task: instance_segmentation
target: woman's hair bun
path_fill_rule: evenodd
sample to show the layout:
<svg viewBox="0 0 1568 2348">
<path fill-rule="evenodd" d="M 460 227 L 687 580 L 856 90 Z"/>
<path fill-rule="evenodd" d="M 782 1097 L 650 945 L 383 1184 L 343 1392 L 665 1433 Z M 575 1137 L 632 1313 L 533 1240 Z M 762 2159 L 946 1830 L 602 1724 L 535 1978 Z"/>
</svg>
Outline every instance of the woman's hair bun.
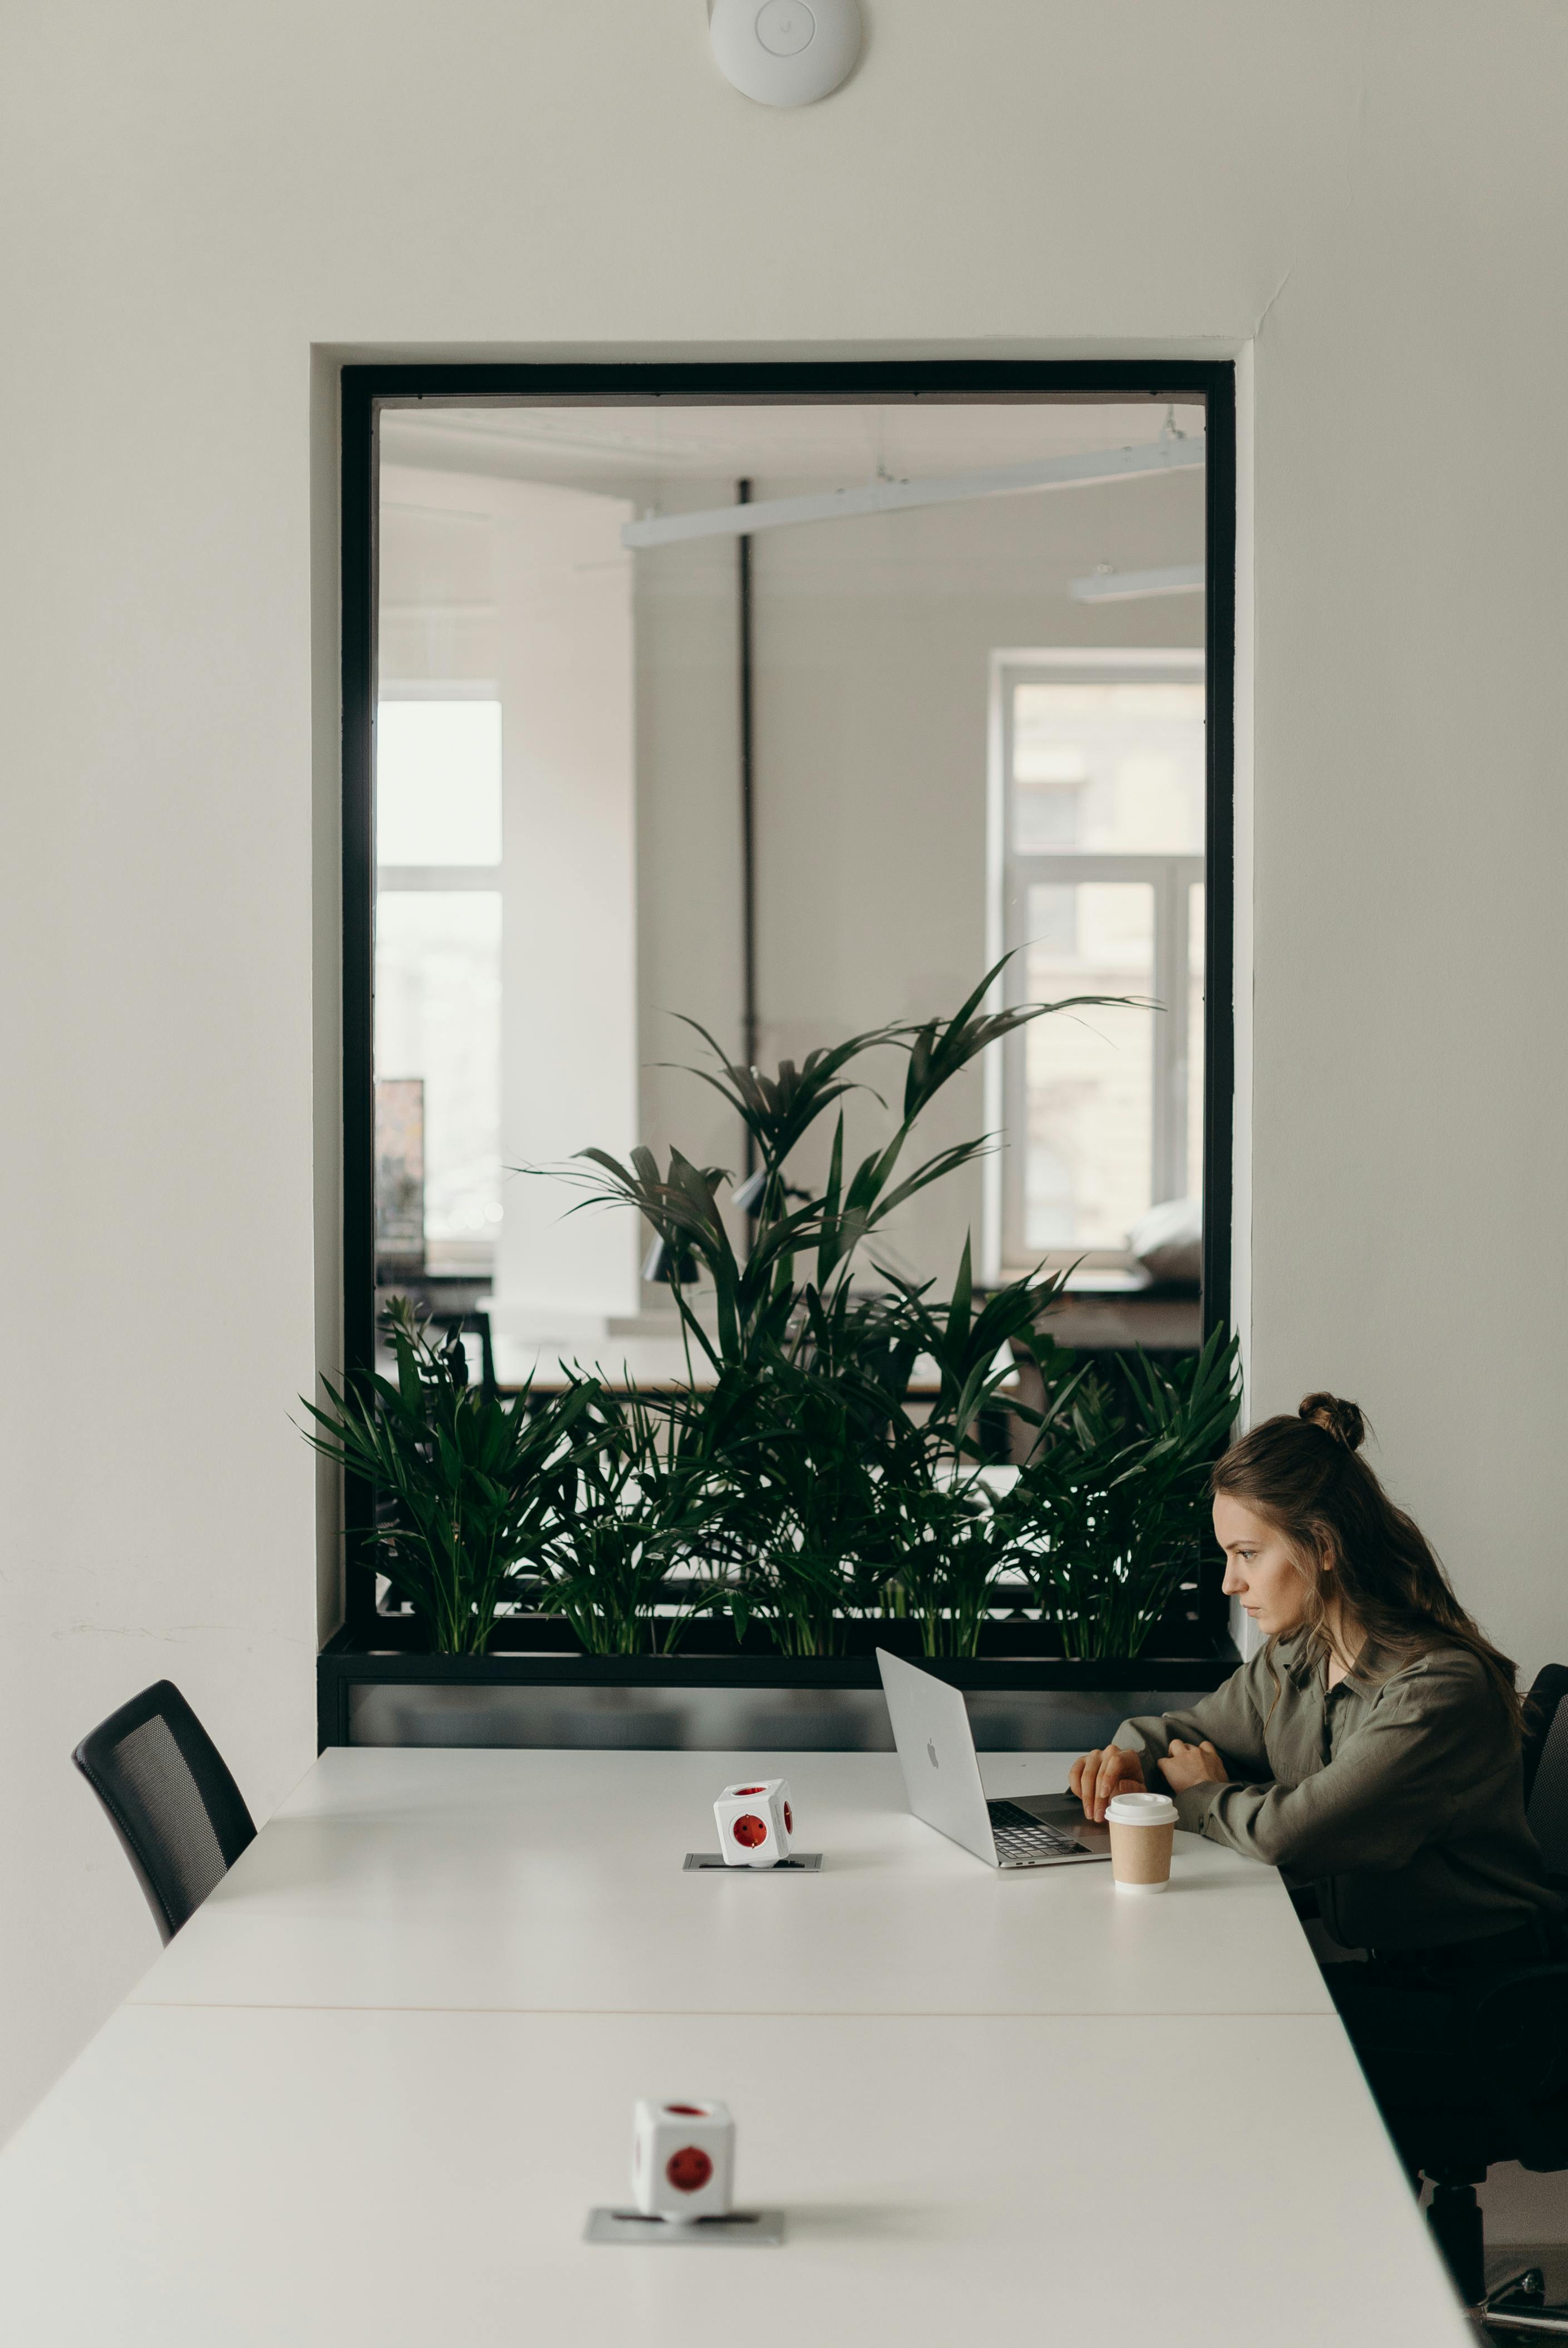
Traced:
<svg viewBox="0 0 1568 2348">
<path fill-rule="evenodd" d="M 1353 1452 L 1360 1448 L 1366 1435 L 1366 1424 L 1362 1411 L 1355 1402 L 1324 1392 L 1305 1395 L 1299 1406 L 1300 1418 L 1323 1429 Z"/>
</svg>

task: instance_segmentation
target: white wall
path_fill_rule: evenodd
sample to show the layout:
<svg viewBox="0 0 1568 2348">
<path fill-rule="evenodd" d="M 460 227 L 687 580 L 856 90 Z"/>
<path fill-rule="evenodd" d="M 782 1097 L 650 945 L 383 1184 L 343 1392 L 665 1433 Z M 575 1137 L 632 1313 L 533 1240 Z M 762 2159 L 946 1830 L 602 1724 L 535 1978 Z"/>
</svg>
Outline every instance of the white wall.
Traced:
<svg viewBox="0 0 1568 2348">
<path fill-rule="evenodd" d="M 502 1165 L 514 1169 L 562 1165 L 592 1138 L 621 1157 L 636 1143 L 634 727 L 631 558 L 619 542 L 630 505 L 555 486 L 486 483 L 504 495 L 498 551 L 506 829 L 502 965 Z M 506 1180 L 493 1307 L 500 1329 L 512 1334 L 561 1334 L 573 1312 L 605 1318 L 637 1309 L 637 1231 L 630 1217 L 570 1211 L 574 1200 L 559 1187 L 516 1172 Z"/>
<path fill-rule="evenodd" d="M 167 1669 L 211 1722 L 263 1814 L 310 1759 L 315 1479 L 288 1414 L 332 1334 L 332 661 L 330 438 L 321 368 L 334 352 L 1226 353 L 1254 345 L 1256 1040 L 1251 1337 L 1257 1406 L 1326 1383 L 1359 1395 L 1382 1435 L 1381 1465 L 1448 1551 L 1462 1592 L 1529 1664 L 1563 1649 L 1565 1068 L 1553 1037 L 1564 985 L 1564 499 L 1558 430 L 1568 319 L 1560 297 L 1568 17 L 1546 0 L 1109 0 L 872 1 L 865 63 L 841 95 L 798 116 L 752 108 L 715 77 L 699 0 L 453 0 L 438 20 L 404 0 L 212 10 L 181 0 L 15 0 L 5 17 L 0 156 L 9 362 L 0 379 L 6 1067 L 7 1467 L 0 1586 L 5 2115 L 35 2096 L 153 1952 L 129 1876 L 66 1759 L 74 1738 L 127 1690 Z"/>
</svg>

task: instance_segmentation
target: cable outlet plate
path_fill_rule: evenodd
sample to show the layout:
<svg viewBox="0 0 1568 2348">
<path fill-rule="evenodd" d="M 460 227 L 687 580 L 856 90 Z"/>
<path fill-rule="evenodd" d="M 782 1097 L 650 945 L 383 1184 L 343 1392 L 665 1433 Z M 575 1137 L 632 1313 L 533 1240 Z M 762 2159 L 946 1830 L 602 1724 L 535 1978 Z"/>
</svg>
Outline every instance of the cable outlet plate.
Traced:
<svg viewBox="0 0 1568 2348">
<path fill-rule="evenodd" d="M 731 1875 L 776 1876 L 797 1872 L 820 1872 L 822 1865 L 822 1853 L 799 1853 L 777 1862 L 769 1868 L 727 1866 L 721 1855 L 709 1851 L 690 1851 L 685 1857 L 683 1871 L 715 1871 Z"/>
</svg>

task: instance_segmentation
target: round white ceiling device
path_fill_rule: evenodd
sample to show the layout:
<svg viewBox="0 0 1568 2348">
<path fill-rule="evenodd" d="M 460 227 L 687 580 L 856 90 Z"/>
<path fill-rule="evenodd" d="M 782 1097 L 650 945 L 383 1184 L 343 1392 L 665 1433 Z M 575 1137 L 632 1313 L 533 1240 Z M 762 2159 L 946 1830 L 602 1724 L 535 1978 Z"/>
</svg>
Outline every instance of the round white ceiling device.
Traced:
<svg viewBox="0 0 1568 2348">
<path fill-rule="evenodd" d="M 714 0 L 709 29 L 715 56 L 723 75 L 749 98 L 772 107 L 798 107 L 822 98 L 840 87 L 855 65 L 862 40 L 859 0 Z"/>
</svg>

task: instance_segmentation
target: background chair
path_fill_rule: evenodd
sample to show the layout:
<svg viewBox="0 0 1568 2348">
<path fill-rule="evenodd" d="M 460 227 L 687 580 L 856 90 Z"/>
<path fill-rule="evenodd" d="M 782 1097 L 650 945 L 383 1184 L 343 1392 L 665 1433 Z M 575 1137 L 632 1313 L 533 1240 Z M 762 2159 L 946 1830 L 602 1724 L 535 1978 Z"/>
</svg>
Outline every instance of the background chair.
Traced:
<svg viewBox="0 0 1568 2348">
<path fill-rule="evenodd" d="M 447 1334 L 449 1356 L 455 1339 L 457 1354 L 463 1365 L 463 1377 L 467 1379 L 467 1353 L 461 1342 L 465 1334 L 471 1333 L 477 1334 L 480 1340 L 481 1388 L 487 1398 L 498 1392 L 495 1365 L 491 1321 L 489 1311 L 469 1309 L 466 1311 L 430 1311 L 430 1326 Z"/>
<path fill-rule="evenodd" d="M 241 1793 L 212 1742 L 178 1689 L 165 1679 L 141 1692 L 94 1729 L 77 1748 L 72 1758 L 94 1788 L 146 1894 L 164 1942 L 170 1941 L 255 1836 L 255 1828 Z"/>
<path fill-rule="evenodd" d="M 1524 1791 L 1530 1825 L 1553 1878 L 1568 1879 L 1568 1712 L 1561 1701 L 1568 1690 L 1568 1666 L 1551 1664 L 1540 1671 L 1525 1702 L 1526 1735 L 1523 1751 Z"/>
<path fill-rule="evenodd" d="M 1436 2111 L 1387 2114 L 1394 2139 L 1408 2166 L 1433 2184 L 1428 2219 L 1464 2302 L 1481 2310 L 1485 2326 L 1501 2337 L 1555 2336 L 1568 2339 L 1568 2306 L 1547 2306 L 1541 2271 L 1524 2270 L 1486 2291 L 1483 2228 L 1475 2189 L 1493 2163 L 1511 2159 L 1537 2173 L 1568 2169 L 1568 1961 L 1523 1965 L 1458 2000 L 1457 2042 L 1474 2091 L 1473 2099 Z M 1568 1893 L 1568 1666 L 1550 1665 L 1540 1673 L 1526 1701 L 1523 1770 L 1528 1818 L 1556 1887 Z"/>
</svg>

